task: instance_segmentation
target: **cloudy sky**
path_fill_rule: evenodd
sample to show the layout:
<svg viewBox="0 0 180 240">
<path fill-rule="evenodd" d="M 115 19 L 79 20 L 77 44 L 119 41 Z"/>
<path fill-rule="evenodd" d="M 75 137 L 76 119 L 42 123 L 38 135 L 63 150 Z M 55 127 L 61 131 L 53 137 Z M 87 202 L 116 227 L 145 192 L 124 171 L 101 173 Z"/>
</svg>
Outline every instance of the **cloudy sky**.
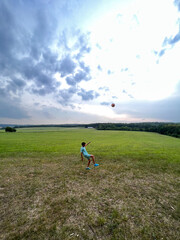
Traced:
<svg viewBox="0 0 180 240">
<path fill-rule="evenodd" d="M 126 122 L 163 121 L 180 122 L 180 0 L 90 0 L 0 0 L 0 123 L 23 124 L 89 123 L 98 122 Z M 111 103 L 116 103 L 115 109 L 111 107 Z"/>
</svg>

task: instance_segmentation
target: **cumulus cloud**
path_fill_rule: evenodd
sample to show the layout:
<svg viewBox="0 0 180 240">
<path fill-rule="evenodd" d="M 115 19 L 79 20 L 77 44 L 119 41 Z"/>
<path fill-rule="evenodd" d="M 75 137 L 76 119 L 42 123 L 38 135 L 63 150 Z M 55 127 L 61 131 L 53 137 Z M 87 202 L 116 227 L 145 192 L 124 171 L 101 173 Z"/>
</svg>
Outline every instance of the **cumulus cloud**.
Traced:
<svg viewBox="0 0 180 240">
<path fill-rule="evenodd" d="M 166 52 L 168 50 L 168 46 L 174 47 L 180 40 L 180 18 L 178 19 L 177 20 L 177 24 L 179 25 L 179 29 L 177 33 L 176 34 L 169 37 L 166 36 L 164 39 L 163 43 L 162 44 L 162 49 L 158 51 L 153 52 L 159 57 L 162 57 Z M 180 12 L 180 0 L 175 0 L 174 3 L 175 5 L 178 9 Z"/>
<path fill-rule="evenodd" d="M 107 73 L 109 75 L 110 75 L 114 73 L 110 70 L 108 70 Z"/>
<path fill-rule="evenodd" d="M 102 91 L 108 92 L 109 91 L 109 87 L 107 87 L 103 86 L 105 87 L 100 87 L 99 90 L 104 90 Z"/>
<path fill-rule="evenodd" d="M 63 34 L 63 42 L 67 51 L 67 53 L 69 53 L 68 57 L 66 56 L 61 62 L 60 67 L 59 69 L 62 77 L 66 76 L 66 81 L 68 85 L 73 86 L 84 80 L 84 81 L 88 81 L 92 79 L 91 78 L 90 67 L 86 65 L 84 61 L 83 60 L 84 55 L 90 52 L 91 48 L 89 46 L 89 33 L 85 34 L 86 33 L 82 33 L 78 30 L 74 32 L 71 33 L 75 33 L 77 34 L 77 38 L 75 39 L 75 43 L 69 43 L 68 38 L 65 36 L 69 34 L 72 38 L 73 38 L 69 32 L 64 31 Z M 70 48 L 70 44 L 72 45 Z"/>
<path fill-rule="evenodd" d="M 87 81 L 91 79 L 91 77 L 89 73 L 89 69 L 84 68 L 84 70 L 82 69 L 78 70 L 75 74 L 72 74 L 66 78 L 66 80 L 67 84 L 73 86 L 80 82 L 84 80 L 85 81 Z"/>
<path fill-rule="evenodd" d="M 133 98 L 135 98 L 130 94 L 124 89 L 123 88 L 122 93 L 127 95 L 128 97 Z"/>
<path fill-rule="evenodd" d="M 126 68 L 122 68 L 121 71 L 122 72 L 127 72 L 128 70 L 127 66 Z"/>
<path fill-rule="evenodd" d="M 159 57 L 163 56 L 165 53 L 166 49 L 164 49 L 160 50 L 160 52 L 158 54 Z"/>
<path fill-rule="evenodd" d="M 180 10 L 180 0 L 175 0 L 174 3 L 178 8 L 179 12 Z"/>
<path fill-rule="evenodd" d="M 111 104 L 108 102 L 101 102 L 100 104 L 104 106 L 107 106 Z"/>
<path fill-rule="evenodd" d="M 103 70 L 101 66 L 99 64 L 97 68 L 100 72 L 101 71 Z"/>
<path fill-rule="evenodd" d="M 102 48 L 98 42 L 96 45 L 96 46 L 100 51 Z"/>
<path fill-rule="evenodd" d="M 79 97 L 80 95 L 82 99 L 83 100 L 87 101 L 92 100 L 98 97 L 99 95 L 100 97 L 100 94 L 92 90 L 86 91 L 85 89 L 81 89 L 78 93 Z"/>
<path fill-rule="evenodd" d="M 70 87 L 72 88 L 60 90 L 58 93 L 59 94 L 59 98 L 62 99 L 58 101 L 64 104 L 65 102 L 69 102 L 70 98 L 77 92 L 77 89 L 73 87 Z"/>
<path fill-rule="evenodd" d="M 76 56 L 76 59 L 79 60 L 85 55 L 83 54 L 90 53 L 91 49 L 91 48 L 88 44 L 89 40 L 89 37 L 90 33 L 86 33 L 88 34 L 81 34 L 79 35 L 77 43 L 76 42 L 75 47 L 79 49 L 79 50 Z"/>
<path fill-rule="evenodd" d="M 62 77 L 67 76 L 65 75 L 71 74 L 73 73 L 76 67 L 76 64 L 69 55 L 67 56 L 63 59 L 61 60 L 60 64 L 60 68 L 58 69 L 61 74 Z"/>
<path fill-rule="evenodd" d="M 163 45 L 166 46 L 168 44 L 174 46 L 179 40 L 180 42 L 180 27 L 178 33 L 174 36 L 172 36 L 169 38 L 166 37 L 164 40 L 164 41 Z"/>
</svg>

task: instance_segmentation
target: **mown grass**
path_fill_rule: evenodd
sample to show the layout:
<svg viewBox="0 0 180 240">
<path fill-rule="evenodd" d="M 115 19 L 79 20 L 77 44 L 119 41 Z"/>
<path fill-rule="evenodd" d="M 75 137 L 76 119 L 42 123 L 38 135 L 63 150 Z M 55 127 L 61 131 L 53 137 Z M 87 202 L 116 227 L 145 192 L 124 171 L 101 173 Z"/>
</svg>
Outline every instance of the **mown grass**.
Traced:
<svg viewBox="0 0 180 240">
<path fill-rule="evenodd" d="M 180 207 L 179 200 L 179 182 L 180 140 L 175 138 L 152 133 L 107 131 L 97 131 L 93 129 L 66 129 L 62 128 L 54 129 L 42 129 L 22 129 L 15 133 L 0 133 L 0 239 L 121 239 L 154 239 L 163 239 L 176 240 L 180 239 L 179 228 Z M 100 166 L 89 171 L 85 170 L 87 162 L 81 162 L 79 150 L 81 141 L 93 141 L 87 148 L 88 152 L 94 154 Z"/>
</svg>

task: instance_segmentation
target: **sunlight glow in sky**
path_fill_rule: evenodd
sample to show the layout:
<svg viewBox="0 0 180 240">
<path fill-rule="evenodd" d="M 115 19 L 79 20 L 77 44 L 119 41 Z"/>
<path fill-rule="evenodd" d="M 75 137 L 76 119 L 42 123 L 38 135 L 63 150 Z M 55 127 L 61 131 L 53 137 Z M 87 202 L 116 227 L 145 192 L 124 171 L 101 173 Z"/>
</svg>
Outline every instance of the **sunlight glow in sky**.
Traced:
<svg viewBox="0 0 180 240">
<path fill-rule="evenodd" d="M 180 50 L 180 0 L 115 0 L 111 1 L 105 0 L 96 1 L 80 0 L 69 1 L 47 0 L 32 1 L 18 0 L 1 0 L 0 7 L 0 123 L 29 124 L 85 123 L 98 122 L 131 122 L 154 121 L 165 121 L 180 122 L 180 70 L 179 66 Z M 116 104 L 116 108 L 111 108 L 112 101 Z"/>
</svg>

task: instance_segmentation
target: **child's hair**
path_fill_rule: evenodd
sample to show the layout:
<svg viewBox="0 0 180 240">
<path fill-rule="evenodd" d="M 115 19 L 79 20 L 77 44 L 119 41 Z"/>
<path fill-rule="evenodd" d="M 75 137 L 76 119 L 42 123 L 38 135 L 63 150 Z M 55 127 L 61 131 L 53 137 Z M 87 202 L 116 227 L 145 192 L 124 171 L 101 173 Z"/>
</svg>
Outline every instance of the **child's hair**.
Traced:
<svg viewBox="0 0 180 240">
<path fill-rule="evenodd" d="M 80 144 L 84 147 L 86 143 L 84 142 L 83 142 Z"/>
</svg>

